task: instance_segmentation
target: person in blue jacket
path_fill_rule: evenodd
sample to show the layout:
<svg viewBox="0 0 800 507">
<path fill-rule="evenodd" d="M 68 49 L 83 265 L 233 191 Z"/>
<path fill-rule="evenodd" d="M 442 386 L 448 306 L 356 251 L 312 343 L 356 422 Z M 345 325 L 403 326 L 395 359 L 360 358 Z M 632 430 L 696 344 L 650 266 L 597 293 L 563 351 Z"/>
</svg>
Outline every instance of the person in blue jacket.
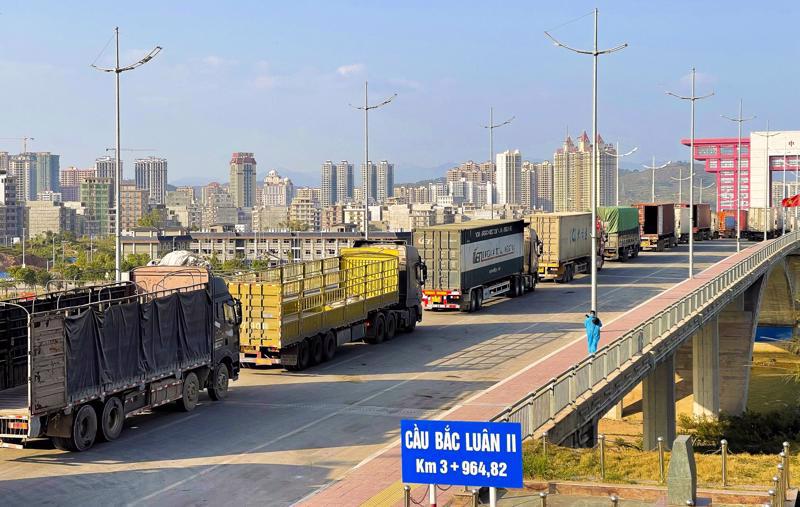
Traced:
<svg viewBox="0 0 800 507">
<path fill-rule="evenodd" d="M 593 354 L 596 353 L 600 337 L 600 332 L 602 325 L 602 323 L 598 317 L 595 310 L 593 310 L 587 315 L 584 323 L 587 335 L 588 349 L 589 354 Z"/>
</svg>

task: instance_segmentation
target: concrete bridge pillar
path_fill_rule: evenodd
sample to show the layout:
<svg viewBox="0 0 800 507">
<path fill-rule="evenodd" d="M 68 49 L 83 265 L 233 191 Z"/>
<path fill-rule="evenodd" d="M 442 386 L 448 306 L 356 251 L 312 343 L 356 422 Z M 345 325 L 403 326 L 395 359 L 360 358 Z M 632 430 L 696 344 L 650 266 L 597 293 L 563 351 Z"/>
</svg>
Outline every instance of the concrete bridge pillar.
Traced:
<svg viewBox="0 0 800 507">
<path fill-rule="evenodd" d="M 643 439 L 644 450 L 657 449 L 657 438 L 662 437 L 667 447 L 671 446 L 676 434 L 675 395 L 675 378 L 674 355 L 671 355 L 655 366 L 648 376 L 644 378 L 642 385 Z"/>
<path fill-rule="evenodd" d="M 704 324 L 692 337 L 692 376 L 693 400 L 693 412 L 694 416 L 717 417 L 720 411 L 720 374 L 718 317 L 715 316 Z"/>
</svg>

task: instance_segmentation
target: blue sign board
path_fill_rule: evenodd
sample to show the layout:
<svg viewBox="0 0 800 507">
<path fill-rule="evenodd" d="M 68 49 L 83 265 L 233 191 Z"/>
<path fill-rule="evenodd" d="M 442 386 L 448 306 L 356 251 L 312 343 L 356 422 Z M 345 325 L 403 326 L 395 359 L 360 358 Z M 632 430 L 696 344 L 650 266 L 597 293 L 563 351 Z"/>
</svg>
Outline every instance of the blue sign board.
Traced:
<svg viewBox="0 0 800 507">
<path fill-rule="evenodd" d="M 431 420 L 401 420 L 402 478 L 404 483 L 455 485 L 512 488 L 521 488 L 523 484 L 521 424 L 516 423 L 467 422 Z"/>
</svg>

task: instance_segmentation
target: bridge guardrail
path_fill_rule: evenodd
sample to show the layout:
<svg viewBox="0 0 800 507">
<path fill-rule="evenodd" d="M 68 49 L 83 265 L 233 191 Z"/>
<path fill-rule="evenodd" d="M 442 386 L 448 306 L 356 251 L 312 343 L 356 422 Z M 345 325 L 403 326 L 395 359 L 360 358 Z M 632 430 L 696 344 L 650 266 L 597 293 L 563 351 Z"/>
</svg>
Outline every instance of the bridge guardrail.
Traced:
<svg viewBox="0 0 800 507">
<path fill-rule="evenodd" d="M 672 304 L 658 315 L 651 317 L 612 342 L 602 347 L 593 355 L 587 357 L 493 417 L 490 421 L 522 422 L 523 438 L 533 437 L 536 431 L 555 419 L 556 415 L 606 380 L 608 376 L 642 354 L 645 349 L 666 332 L 684 321 L 718 297 L 726 290 L 762 264 L 779 255 L 788 247 L 800 241 L 800 232 L 792 232 L 771 241 L 764 247 L 743 258 L 741 262 L 725 270 L 696 289 L 679 301 Z"/>
</svg>

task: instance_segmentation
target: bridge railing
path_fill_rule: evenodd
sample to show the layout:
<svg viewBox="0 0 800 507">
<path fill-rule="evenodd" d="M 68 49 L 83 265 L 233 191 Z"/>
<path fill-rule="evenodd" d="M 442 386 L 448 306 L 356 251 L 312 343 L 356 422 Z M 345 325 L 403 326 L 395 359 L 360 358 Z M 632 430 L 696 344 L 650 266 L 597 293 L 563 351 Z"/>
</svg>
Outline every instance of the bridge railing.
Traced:
<svg viewBox="0 0 800 507">
<path fill-rule="evenodd" d="M 707 305 L 755 269 L 800 241 L 800 232 L 792 232 L 774 240 L 741 259 L 741 261 L 710 279 L 686 296 L 627 332 L 622 336 L 598 350 L 595 354 L 587 357 L 501 412 L 494 417 L 491 421 L 521 422 L 523 438 L 531 437 L 541 428 L 555 419 L 559 413 L 605 382 L 610 375 L 622 369 L 662 336 Z"/>
</svg>

